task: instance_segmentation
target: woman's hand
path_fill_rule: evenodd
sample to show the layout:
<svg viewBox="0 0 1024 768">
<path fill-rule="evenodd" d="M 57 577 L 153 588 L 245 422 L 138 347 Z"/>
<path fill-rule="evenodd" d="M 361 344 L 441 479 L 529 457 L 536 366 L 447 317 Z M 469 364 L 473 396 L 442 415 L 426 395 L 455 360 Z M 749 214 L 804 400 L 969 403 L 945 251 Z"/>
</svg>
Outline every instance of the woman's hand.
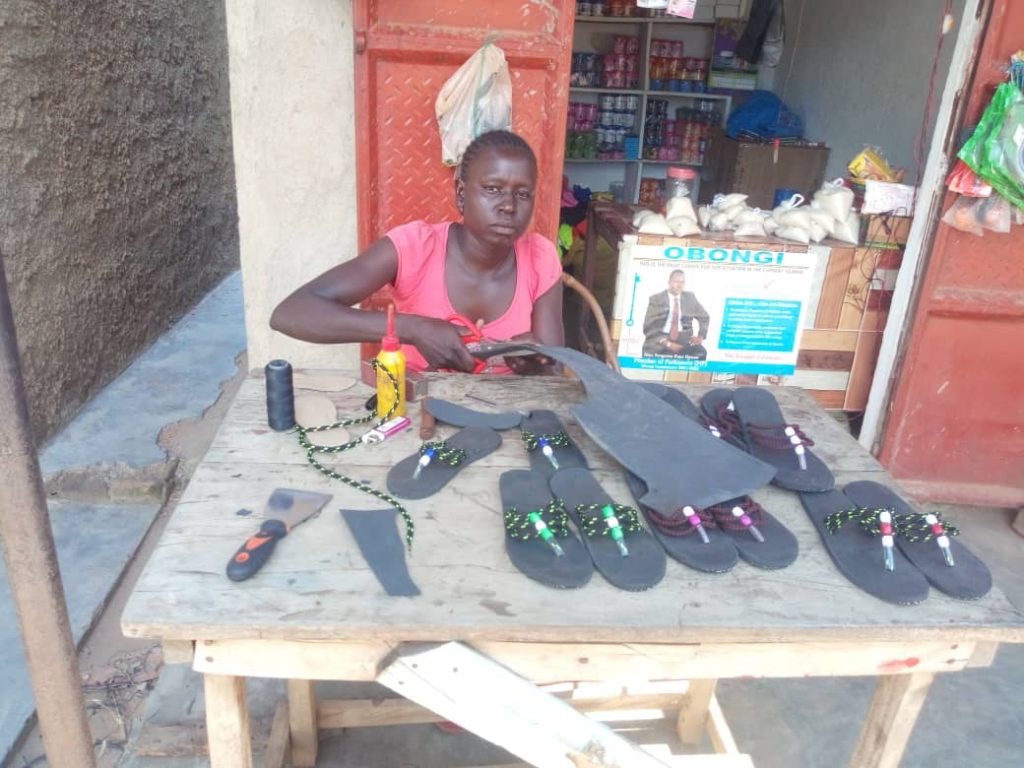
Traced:
<svg viewBox="0 0 1024 768">
<path fill-rule="evenodd" d="M 414 315 L 401 315 L 396 320 L 398 333 L 405 343 L 413 344 L 424 357 L 431 369 L 449 369 L 470 373 L 474 371 L 477 361 L 467 350 L 462 338 L 470 332 L 470 330 L 443 320 Z"/>
<path fill-rule="evenodd" d="M 552 375 L 556 373 L 556 362 L 547 356 L 539 354 L 524 356 L 505 356 L 504 361 L 513 372 L 519 375 Z M 543 343 L 532 333 L 524 333 L 511 338 L 510 341 L 537 344 Z"/>
</svg>

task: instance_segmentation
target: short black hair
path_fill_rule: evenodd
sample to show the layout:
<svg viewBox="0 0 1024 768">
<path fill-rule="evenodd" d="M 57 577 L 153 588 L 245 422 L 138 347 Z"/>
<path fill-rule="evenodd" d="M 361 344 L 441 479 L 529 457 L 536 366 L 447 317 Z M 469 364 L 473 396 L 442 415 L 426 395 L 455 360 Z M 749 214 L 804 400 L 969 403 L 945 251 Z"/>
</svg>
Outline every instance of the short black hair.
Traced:
<svg viewBox="0 0 1024 768">
<path fill-rule="evenodd" d="M 670 273 L 669 278 L 670 281 L 674 276 L 678 274 L 684 277 L 685 280 L 685 272 L 681 269 L 675 269 Z"/>
<path fill-rule="evenodd" d="M 538 166 L 536 155 L 528 143 L 520 136 L 514 132 L 503 130 L 492 130 L 479 135 L 469 144 L 464 152 L 458 168 L 457 178 L 464 179 L 466 169 L 468 169 L 479 154 L 487 149 L 508 149 L 519 152 L 527 156 L 536 170 Z"/>
</svg>

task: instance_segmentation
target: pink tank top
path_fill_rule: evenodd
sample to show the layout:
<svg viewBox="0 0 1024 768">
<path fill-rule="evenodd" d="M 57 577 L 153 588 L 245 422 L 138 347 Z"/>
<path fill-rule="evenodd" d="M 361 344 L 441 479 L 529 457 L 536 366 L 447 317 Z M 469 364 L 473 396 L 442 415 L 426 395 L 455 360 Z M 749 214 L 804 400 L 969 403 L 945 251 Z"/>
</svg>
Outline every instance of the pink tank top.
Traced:
<svg viewBox="0 0 1024 768">
<path fill-rule="evenodd" d="M 451 223 L 431 224 L 421 221 L 415 221 L 395 228 L 387 233 L 398 253 L 398 267 L 393 289 L 393 298 L 398 312 L 445 319 L 456 312 L 449 298 L 445 281 L 445 264 L 447 244 Z M 516 261 L 516 286 L 512 301 L 505 313 L 483 327 L 484 335 L 491 339 L 503 340 L 532 331 L 532 313 L 534 302 L 560 279 L 562 268 L 554 245 L 540 234 L 528 233 L 519 238 L 514 245 Z M 403 345 L 408 368 L 417 371 L 428 370 L 428 363 L 414 346 Z M 508 373 L 509 369 L 498 361 L 491 372 Z"/>
</svg>

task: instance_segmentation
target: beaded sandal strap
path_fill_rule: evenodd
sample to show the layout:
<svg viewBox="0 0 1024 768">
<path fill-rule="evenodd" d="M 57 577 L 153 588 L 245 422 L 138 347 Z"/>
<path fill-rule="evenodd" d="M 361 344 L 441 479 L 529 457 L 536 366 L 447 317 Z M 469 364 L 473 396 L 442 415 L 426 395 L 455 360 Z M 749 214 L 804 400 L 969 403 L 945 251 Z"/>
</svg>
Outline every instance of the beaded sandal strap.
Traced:
<svg viewBox="0 0 1024 768">
<path fill-rule="evenodd" d="M 524 513 L 514 505 L 504 511 L 504 524 L 507 534 L 514 539 L 525 541 L 536 538 L 541 540 L 552 548 L 557 556 L 562 556 L 564 552 L 556 539 L 568 536 L 568 516 L 562 500 L 556 499 L 544 507 Z"/>
</svg>

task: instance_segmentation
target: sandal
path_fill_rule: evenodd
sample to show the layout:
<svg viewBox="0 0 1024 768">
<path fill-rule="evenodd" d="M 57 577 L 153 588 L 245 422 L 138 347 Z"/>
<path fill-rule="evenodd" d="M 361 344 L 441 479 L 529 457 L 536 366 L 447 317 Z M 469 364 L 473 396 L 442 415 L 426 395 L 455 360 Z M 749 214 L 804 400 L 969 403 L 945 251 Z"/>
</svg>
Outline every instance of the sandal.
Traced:
<svg viewBox="0 0 1024 768">
<path fill-rule="evenodd" d="M 926 600 L 929 590 L 928 581 L 894 545 L 891 511 L 858 508 L 852 498 L 836 489 L 822 493 L 800 493 L 801 502 L 821 536 L 827 551 L 838 569 L 849 581 L 862 590 L 884 601 L 902 605 L 913 605 Z"/>
<path fill-rule="evenodd" d="M 524 444 L 529 454 L 531 468 L 549 478 L 558 470 L 564 468 L 589 468 L 585 457 L 578 447 L 572 442 L 558 416 L 551 410 L 536 410 L 521 418 L 520 425 Z"/>
<path fill-rule="evenodd" d="M 705 509 L 713 516 L 719 530 L 732 539 L 740 557 L 753 566 L 768 570 L 782 569 L 792 564 L 799 554 L 799 545 L 794 534 L 757 502 L 746 496 Z"/>
<path fill-rule="evenodd" d="M 721 573 L 731 570 L 738 562 L 737 548 L 731 539 L 723 536 L 711 536 L 708 531 L 717 527 L 714 516 L 703 510 L 692 507 L 681 507 L 668 514 L 659 512 L 638 501 L 647 493 L 647 484 L 639 477 L 627 471 L 626 482 L 650 526 L 650 530 L 667 554 L 680 563 L 700 571 L 711 573 Z"/>
<path fill-rule="evenodd" d="M 558 470 L 549 480 L 550 488 L 555 497 L 562 500 L 582 536 L 583 541 L 597 570 L 614 586 L 628 591 L 641 591 L 652 588 L 664 578 L 666 566 L 666 559 L 663 550 L 641 524 L 639 515 L 635 509 L 614 503 L 589 471 L 580 467 Z"/>
<path fill-rule="evenodd" d="M 955 537 L 959 535 L 959 529 L 942 521 L 940 515 L 919 513 L 890 488 L 872 481 L 858 481 L 845 486 L 844 493 L 853 503 L 865 508 L 886 509 L 893 513 L 897 547 L 922 574 L 933 587 L 946 594 L 962 600 L 974 600 L 985 596 L 992 588 L 991 573 L 985 564 Z"/>
<path fill-rule="evenodd" d="M 499 433 L 487 427 L 466 427 L 445 440 L 424 443 L 418 451 L 397 463 L 387 474 L 387 488 L 396 497 L 407 499 L 422 499 L 437 493 L 463 468 L 496 450 L 503 443 Z"/>
<path fill-rule="evenodd" d="M 422 406 L 438 421 L 458 427 L 479 426 L 485 426 L 497 430 L 503 430 L 510 429 L 519 425 L 522 418 L 521 414 L 513 411 L 493 412 L 477 411 L 446 400 L 435 398 L 426 398 Z"/>
<path fill-rule="evenodd" d="M 835 488 L 835 480 L 831 471 L 809 448 L 815 444 L 796 424 L 787 423 L 775 398 L 768 389 L 756 387 L 741 387 L 732 392 L 732 403 L 742 428 L 742 435 L 748 451 L 756 457 L 778 468 L 772 483 L 785 489 L 800 492 L 823 492 Z M 727 407 L 720 410 L 720 417 L 726 419 Z"/>
<path fill-rule="evenodd" d="M 545 476 L 529 470 L 509 470 L 500 475 L 499 485 L 504 514 L 506 552 L 514 566 L 528 577 L 547 586 L 564 589 L 581 588 L 590 581 L 593 571 L 593 563 L 585 548 L 569 528 L 567 514 L 561 502 L 553 498 Z"/>
<path fill-rule="evenodd" d="M 791 531 L 747 495 L 708 507 L 703 511 L 711 515 L 713 524 L 733 540 L 740 557 L 755 567 L 774 570 L 784 568 L 793 563 L 799 552 L 799 546 L 796 538 Z M 679 390 L 658 384 L 649 385 L 644 386 L 670 404 L 683 415 L 706 426 L 717 437 L 724 438 L 735 433 L 727 418 L 721 429 L 703 413 Z M 731 401 L 731 390 L 717 389 L 708 394 L 716 393 L 710 401 L 717 407 L 723 402 Z M 739 424 L 733 413 L 734 424 Z"/>
</svg>

